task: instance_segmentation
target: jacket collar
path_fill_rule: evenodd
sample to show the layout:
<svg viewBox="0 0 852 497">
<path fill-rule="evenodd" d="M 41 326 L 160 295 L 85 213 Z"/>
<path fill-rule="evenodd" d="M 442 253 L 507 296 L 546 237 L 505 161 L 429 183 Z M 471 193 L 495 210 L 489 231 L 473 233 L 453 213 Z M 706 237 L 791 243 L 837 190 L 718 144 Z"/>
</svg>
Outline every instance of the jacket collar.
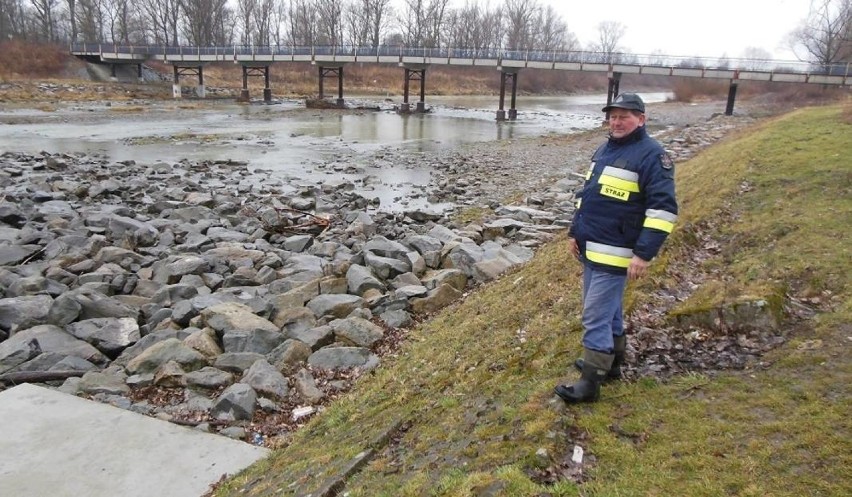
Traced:
<svg viewBox="0 0 852 497">
<path fill-rule="evenodd" d="M 646 128 L 644 125 L 639 127 L 631 133 L 621 138 L 615 138 L 610 135 L 609 138 L 609 142 L 612 144 L 616 144 L 620 145 L 630 143 L 641 140 L 647 136 Z"/>
</svg>

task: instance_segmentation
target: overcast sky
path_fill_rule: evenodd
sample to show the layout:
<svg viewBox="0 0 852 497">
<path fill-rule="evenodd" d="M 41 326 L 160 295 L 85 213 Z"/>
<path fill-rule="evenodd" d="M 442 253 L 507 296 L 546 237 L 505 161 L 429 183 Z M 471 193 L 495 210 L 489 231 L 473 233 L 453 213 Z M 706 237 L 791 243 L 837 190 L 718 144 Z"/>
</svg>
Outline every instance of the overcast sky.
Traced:
<svg viewBox="0 0 852 497">
<path fill-rule="evenodd" d="M 668 55 L 738 58 L 749 47 L 761 48 L 778 60 L 795 60 L 794 54 L 784 47 L 785 37 L 807 17 L 811 0 L 550 0 L 538 0 L 541 4 L 555 7 L 583 46 L 596 41 L 598 24 L 603 21 L 616 21 L 627 27 L 623 40 L 623 47 L 632 53 L 649 54 L 659 50 Z M 504 0 L 479 0 L 480 5 L 500 5 Z M 464 5 L 466 0 L 451 0 L 450 5 L 456 7 Z"/>
<path fill-rule="evenodd" d="M 709 0 L 701 1 L 679 0 L 539 0 L 543 5 L 551 5 L 561 13 L 569 28 L 584 45 L 597 39 L 597 25 L 603 21 L 617 21 L 627 27 L 623 40 L 624 47 L 635 53 L 651 53 L 659 49 L 668 55 L 722 57 L 740 57 L 748 47 L 762 48 L 777 59 L 795 60 L 794 56 L 785 46 L 785 39 L 788 33 L 797 28 L 808 15 L 810 0 Z"/>
</svg>

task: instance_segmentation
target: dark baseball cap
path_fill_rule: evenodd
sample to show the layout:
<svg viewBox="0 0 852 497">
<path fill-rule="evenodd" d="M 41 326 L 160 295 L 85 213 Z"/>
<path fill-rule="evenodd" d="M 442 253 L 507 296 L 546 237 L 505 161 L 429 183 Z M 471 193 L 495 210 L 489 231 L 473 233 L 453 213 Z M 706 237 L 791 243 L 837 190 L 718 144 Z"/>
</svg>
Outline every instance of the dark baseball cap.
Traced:
<svg viewBox="0 0 852 497">
<path fill-rule="evenodd" d="M 645 112 L 645 106 L 643 101 L 636 93 L 623 93 L 618 95 L 612 103 L 602 109 L 603 112 L 607 112 L 613 108 L 620 108 L 638 111 L 644 114 Z"/>
</svg>

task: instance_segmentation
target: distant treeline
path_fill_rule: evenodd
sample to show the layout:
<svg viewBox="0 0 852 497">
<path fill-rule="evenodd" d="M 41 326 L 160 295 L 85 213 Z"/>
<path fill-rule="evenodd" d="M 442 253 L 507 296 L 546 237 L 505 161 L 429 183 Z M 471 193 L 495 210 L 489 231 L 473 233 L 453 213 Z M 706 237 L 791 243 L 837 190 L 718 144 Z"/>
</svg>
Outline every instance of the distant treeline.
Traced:
<svg viewBox="0 0 852 497">
<path fill-rule="evenodd" d="M 461 47 L 474 49 L 615 51 L 624 29 L 616 23 L 600 26 L 600 40 L 582 47 L 560 15 L 550 6 L 544 6 L 537 0 L 504 0 L 485 7 L 472 0 L 457 8 L 448 7 L 448 0 L 272 0 L 0 0 L 0 40 L 19 39 L 49 43 L 78 41 L 135 44 L 218 46 L 237 44 L 253 45 L 338 46 L 347 45 L 358 46 L 401 45 L 412 47 Z"/>
</svg>

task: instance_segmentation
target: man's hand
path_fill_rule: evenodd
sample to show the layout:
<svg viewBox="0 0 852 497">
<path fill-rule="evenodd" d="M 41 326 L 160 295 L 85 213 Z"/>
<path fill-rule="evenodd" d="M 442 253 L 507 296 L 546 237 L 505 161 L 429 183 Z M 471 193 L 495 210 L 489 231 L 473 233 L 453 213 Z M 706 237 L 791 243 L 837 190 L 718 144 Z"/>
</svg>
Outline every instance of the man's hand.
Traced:
<svg viewBox="0 0 852 497">
<path fill-rule="evenodd" d="M 631 260 L 630 264 L 628 268 L 628 278 L 631 280 L 636 280 L 644 276 L 647 271 L 647 269 L 649 262 L 635 255 L 634 255 Z"/>
<path fill-rule="evenodd" d="M 568 238 L 568 241 L 569 249 L 572 255 L 579 260 L 580 258 L 580 251 L 579 246 L 575 238 Z"/>
</svg>

